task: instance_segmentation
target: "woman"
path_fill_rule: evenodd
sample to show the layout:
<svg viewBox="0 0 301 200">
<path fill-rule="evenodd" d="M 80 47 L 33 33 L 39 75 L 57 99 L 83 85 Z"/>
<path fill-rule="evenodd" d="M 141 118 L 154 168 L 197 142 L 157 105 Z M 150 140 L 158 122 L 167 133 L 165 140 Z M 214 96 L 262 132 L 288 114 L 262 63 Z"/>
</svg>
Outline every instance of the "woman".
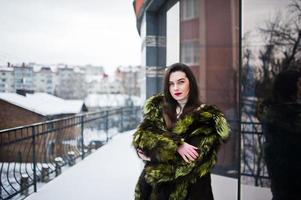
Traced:
<svg viewBox="0 0 301 200">
<path fill-rule="evenodd" d="M 272 91 L 272 99 L 265 105 L 264 116 L 264 132 L 266 139 L 264 153 L 268 171 L 271 181 L 271 189 L 273 196 L 273 200 L 296 200 L 300 198 L 301 183 L 300 185 L 301 175 L 300 167 L 301 165 L 301 156 L 300 158 L 301 147 L 301 72 L 293 70 L 289 70 L 280 73 L 275 79 Z"/>
<path fill-rule="evenodd" d="M 169 67 L 165 74 L 164 87 L 164 94 L 159 94 L 149 98 L 146 102 L 144 109 L 144 119 L 134 134 L 133 144 L 137 151 L 138 156 L 146 162 L 135 189 L 135 200 L 194 200 L 213 200 L 211 185 L 210 171 L 216 162 L 217 158 L 217 151 L 222 141 L 228 137 L 229 131 L 229 127 L 223 115 L 216 107 L 203 104 L 200 103 L 198 90 L 196 80 L 188 66 L 180 63 L 176 63 Z"/>
</svg>

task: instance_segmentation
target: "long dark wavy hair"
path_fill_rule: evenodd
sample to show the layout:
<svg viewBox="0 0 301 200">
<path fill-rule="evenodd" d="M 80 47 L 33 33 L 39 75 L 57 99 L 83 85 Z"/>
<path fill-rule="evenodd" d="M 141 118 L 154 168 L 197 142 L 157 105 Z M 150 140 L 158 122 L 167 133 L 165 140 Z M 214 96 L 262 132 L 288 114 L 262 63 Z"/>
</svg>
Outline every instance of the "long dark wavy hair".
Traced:
<svg viewBox="0 0 301 200">
<path fill-rule="evenodd" d="M 186 104 L 183 109 L 183 111 L 181 115 L 181 117 L 185 116 L 185 115 L 201 105 L 201 103 L 199 99 L 199 92 L 197 82 L 190 68 L 186 65 L 182 63 L 175 63 L 168 67 L 165 73 L 164 82 L 164 92 L 163 115 L 166 125 L 168 129 L 172 129 L 174 126 L 177 119 L 176 114 L 176 107 L 178 106 L 178 102 L 174 99 L 170 93 L 169 88 L 169 81 L 171 73 L 178 71 L 184 72 L 189 81 L 189 86 L 190 88 L 188 96 L 188 100 Z"/>
</svg>

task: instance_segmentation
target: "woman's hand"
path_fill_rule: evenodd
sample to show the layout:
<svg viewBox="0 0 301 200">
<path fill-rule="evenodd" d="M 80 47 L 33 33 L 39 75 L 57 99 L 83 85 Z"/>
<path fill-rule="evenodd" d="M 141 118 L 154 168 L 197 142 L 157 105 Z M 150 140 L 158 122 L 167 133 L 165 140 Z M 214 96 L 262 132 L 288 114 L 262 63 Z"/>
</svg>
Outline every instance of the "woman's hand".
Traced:
<svg viewBox="0 0 301 200">
<path fill-rule="evenodd" d="M 196 160 L 199 155 L 197 151 L 195 150 L 198 149 L 198 148 L 185 142 L 183 144 L 178 147 L 177 151 L 181 156 L 184 160 L 185 162 L 190 163 L 190 162 Z"/>
<path fill-rule="evenodd" d="M 145 154 L 141 149 L 137 149 L 138 156 L 143 160 L 148 161 L 152 160 L 151 159 L 145 155 Z"/>
</svg>

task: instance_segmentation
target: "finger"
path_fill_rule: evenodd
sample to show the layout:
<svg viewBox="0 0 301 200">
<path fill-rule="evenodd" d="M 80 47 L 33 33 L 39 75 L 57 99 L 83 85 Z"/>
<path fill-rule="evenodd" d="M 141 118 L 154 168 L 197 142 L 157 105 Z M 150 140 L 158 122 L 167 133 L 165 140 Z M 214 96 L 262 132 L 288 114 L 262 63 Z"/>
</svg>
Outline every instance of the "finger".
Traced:
<svg viewBox="0 0 301 200">
<path fill-rule="evenodd" d="M 181 155 L 185 162 L 189 163 L 189 162 L 185 155 Z"/>
<path fill-rule="evenodd" d="M 138 153 L 138 154 L 141 159 L 144 155 L 139 152 Z"/>
<path fill-rule="evenodd" d="M 195 159 L 188 153 L 184 155 L 191 161 L 194 161 Z"/>
<path fill-rule="evenodd" d="M 199 156 L 195 154 L 196 153 L 190 152 L 189 151 L 189 154 L 194 160 Z"/>
<path fill-rule="evenodd" d="M 196 157 L 200 156 L 199 155 L 198 152 L 193 149 L 191 149 L 190 154 Z"/>
</svg>

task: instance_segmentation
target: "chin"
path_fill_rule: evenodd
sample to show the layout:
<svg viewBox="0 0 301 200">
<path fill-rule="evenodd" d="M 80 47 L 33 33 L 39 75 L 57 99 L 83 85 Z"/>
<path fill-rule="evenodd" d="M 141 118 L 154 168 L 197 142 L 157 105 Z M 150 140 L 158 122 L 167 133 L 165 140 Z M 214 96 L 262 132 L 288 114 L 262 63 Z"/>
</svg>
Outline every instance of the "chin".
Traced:
<svg viewBox="0 0 301 200">
<path fill-rule="evenodd" d="M 184 98 L 177 96 L 173 96 L 173 98 L 177 101 L 182 100 Z"/>
</svg>

